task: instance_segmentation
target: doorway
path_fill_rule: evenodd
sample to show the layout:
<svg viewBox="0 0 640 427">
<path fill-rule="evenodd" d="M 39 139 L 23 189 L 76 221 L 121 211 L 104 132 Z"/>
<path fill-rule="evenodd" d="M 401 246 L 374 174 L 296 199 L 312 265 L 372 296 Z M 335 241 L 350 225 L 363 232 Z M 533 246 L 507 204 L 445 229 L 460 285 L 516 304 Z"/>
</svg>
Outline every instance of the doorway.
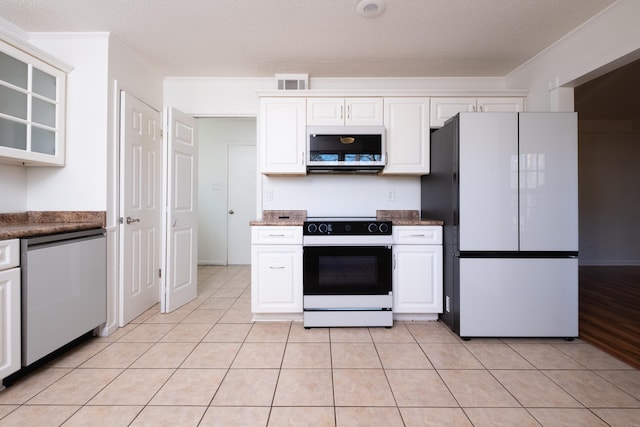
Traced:
<svg viewBox="0 0 640 427">
<path fill-rule="evenodd" d="M 236 117 L 234 118 L 198 118 L 199 144 L 198 239 L 198 264 L 206 265 L 250 264 L 250 230 L 249 221 L 255 218 L 256 188 L 256 117 Z"/>
<path fill-rule="evenodd" d="M 575 108 L 579 118 L 579 204 L 580 248 L 579 325 L 580 338 L 604 350 L 635 367 L 640 367 L 640 328 L 638 280 L 640 276 L 640 246 L 637 238 L 640 234 L 640 225 L 637 220 L 640 213 L 640 201 L 634 195 L 640 182 L 640 170 L 637 166 L 637 160 L 640 155 L 640 108 L 637 103 L 640 87 L 637 77 L 640 72 L 640 61 L 635 61 L 574 88 Z"/>
</svg>

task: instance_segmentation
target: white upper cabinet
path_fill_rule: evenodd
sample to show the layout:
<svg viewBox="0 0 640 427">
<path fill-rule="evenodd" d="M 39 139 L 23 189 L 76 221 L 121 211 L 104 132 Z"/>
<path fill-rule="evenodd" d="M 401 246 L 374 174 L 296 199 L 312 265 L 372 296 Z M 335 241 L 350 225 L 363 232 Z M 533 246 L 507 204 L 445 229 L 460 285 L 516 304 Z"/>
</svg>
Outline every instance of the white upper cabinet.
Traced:
<svg viewBox="0 0 640 427">
<path fill-rule="evenodd" d="M 7 163 L 18 163 L 28 165 L 48 165 L 63 166 L 65 158 L 65 97 L 66 73 L 19 49 L 0 41 L 0 161 Z"/>
<path fill-rule="evenodd" d="M 524 108 L 524 99 L 521 97 L 487 97 L 483 98 L 467 97 L 453 97 L 449 98 L 431 98 L 430 127 L 441 127 L 450 118 L 460 112 L 521 112 Z"/>
<path fill-rule="evenodd" d="M 382 98 L 354 97 L 356 98 L 307 98 L 307 125 L 315 126 L 356 125 L 383 125 L 383 102 Z"/>
<path fill-rule="evenodd" d="M 424 175 L 429 173 L 430 167 L 430 151 L 429 104 L 429 98 L 417 97 L 384 98 L 384 124 L 386 128 L 386 140 L 387 164 L 381 174 L 410 175 Z"/>
<path fill-rule="evenodd" d="M 444 125 L 444 122 L 455 115 L 460 112 L 471 112 L 476 111 L 476 98 L 431 98 L 430 115 L 430 127 L 440 127 Z"/>
<path fill-rule="evenodd" d="M 262 174 L 287 175 L 306 175 L 305 153 L 306 149 L 306 127 L 305 123 L 306 113 L 306 98 L 261 98 L 260 103 L 259 136 L 260 170 Z"/>
</svg>

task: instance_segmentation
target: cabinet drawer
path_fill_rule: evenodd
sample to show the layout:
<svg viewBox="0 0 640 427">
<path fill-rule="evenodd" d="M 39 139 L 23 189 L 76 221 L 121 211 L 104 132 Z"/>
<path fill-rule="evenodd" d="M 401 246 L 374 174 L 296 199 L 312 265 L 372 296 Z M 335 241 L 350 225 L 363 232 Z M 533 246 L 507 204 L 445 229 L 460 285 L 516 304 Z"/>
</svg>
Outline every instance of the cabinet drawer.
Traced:
<svg viewBox="0 0 640 427">
<path fill-rule="evenodd" d="M 294 226 L 254 226 L 252 229 L 252 244 L 302 244 L 302 227 Z"/>
<path fill-rule="evenodd" d="M 442 244 L 442 226 L 394 226 L 392 231 L 394 244 L 420 244 L 424 245 L 435 244 Z"/>
<path fill-rule="evenodd" d="M 0 270 L 3 270 L 15 267 L 20 265 L 20 250 L 19 239 L 12 239 L 10 240 L 6 240 L 0 241 Z"/>
</svg>

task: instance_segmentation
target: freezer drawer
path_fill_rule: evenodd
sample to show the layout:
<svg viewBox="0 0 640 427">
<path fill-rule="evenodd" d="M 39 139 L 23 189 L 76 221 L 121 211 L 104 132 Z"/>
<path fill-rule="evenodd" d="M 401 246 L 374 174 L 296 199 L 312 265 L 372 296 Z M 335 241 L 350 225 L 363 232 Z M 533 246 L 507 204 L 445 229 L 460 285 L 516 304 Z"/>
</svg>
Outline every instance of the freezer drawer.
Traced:
<svg viewBox="0 0 640 427">
<path fill-rule="evenodd" d="M 578 337 L 578 258 L 460 258 L 459 280 L 460 328 L 460 337 Z"/>
</svg>

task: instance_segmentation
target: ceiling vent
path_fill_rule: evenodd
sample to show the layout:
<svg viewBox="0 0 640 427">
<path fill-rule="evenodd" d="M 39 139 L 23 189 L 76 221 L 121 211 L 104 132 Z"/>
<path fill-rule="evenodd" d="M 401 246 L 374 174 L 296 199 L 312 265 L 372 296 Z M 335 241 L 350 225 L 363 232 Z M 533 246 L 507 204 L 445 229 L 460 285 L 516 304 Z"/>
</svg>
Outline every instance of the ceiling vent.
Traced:
<svg viewBox="0 0 640 427">
<path fill-rule="evenodd" d="M 308 82 L 308 74 L 277 74 L 275 75 L 277 82 L 277 90 L 304 90 L 309 89 Z"/>
</svg>

